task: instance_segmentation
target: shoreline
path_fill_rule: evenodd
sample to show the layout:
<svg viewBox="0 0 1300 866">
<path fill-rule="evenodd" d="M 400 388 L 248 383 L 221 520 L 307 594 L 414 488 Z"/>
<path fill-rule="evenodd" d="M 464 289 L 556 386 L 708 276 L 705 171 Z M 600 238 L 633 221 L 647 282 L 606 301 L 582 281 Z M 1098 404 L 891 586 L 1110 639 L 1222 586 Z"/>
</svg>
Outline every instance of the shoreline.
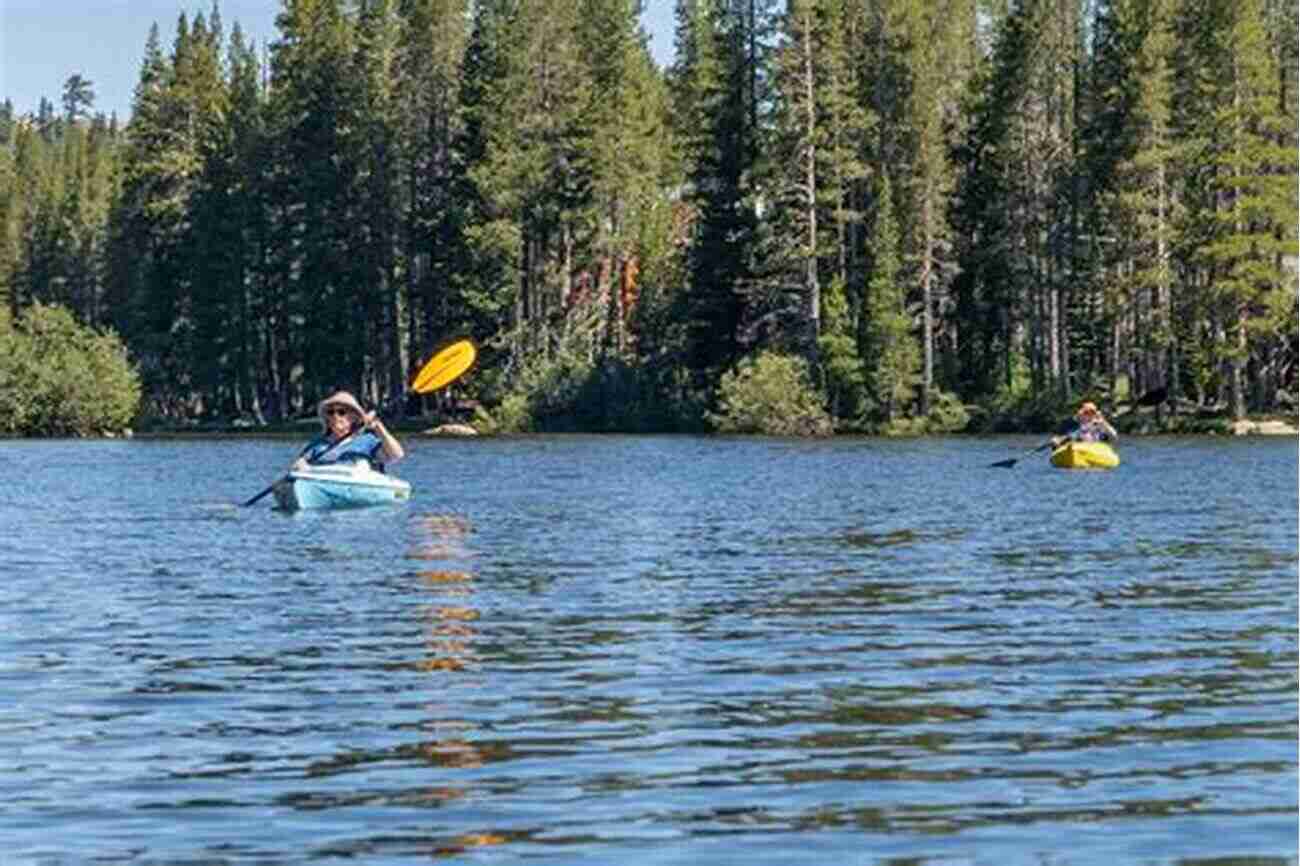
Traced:
<svg viewBox="0 0 1300 866">
<path fill-rule="evenodd" d="M 154 427 L 138 430 L 131 429 L 79 437 L 8 437 L 15 438 L 155 439 L 182 438 L 267 438 L 295 440 L 314 435 L 315 431 L 283 425 L 256 427 L 237 425 L 196 425 L 180 427 Z M 1274 419 L 1246 419 L 1218 426 L 1204 424 L 1164 429 L 1121 430 L 1121 439 L 1163 436 L 1201 436 L 1234 438 L 1300 436 L 1300 428 L 1290 422 Z M 520 438 L 553 435 L 552 431 L 499 433 L 480 431 L 469 425 L 442 425 L 438 427 L 423 425 L 389 425 L 394 433 L 402 437 L 426 439 L 455 438 L 493 438 L 507 436 Z M 1023 436 L 1030 435 L 1051 436 L 1053 431 L 1019 429 L 1009 430 L 918 434 L 914 436 L 894 436 L 858 433 L 840 433 L 818 438 L 897 438 Z M 707 436 L 720 434 L 649 431 L 563 431 L 564 434 L 585 435 Z"/>
<path fill-rule="evenodd" d="M 1234 420 L 1225 415 L 1203 410 L 1159 414 L 1145 409 L 1122 411 L 1110 417 L 1122 438 L 1157 436 L 1224 436 L 1232 438 L 1258 436 L 1300 436 L 1300 419 L 1290 415 L 1271 412 Z M 292 420 L 258 425 L 249 419 L 184 423 L 162 423 L 154 418 L 138 427 L 80 435 L 54 436 L 34 436 L 14 435 L 0 438 L 77 438 L 96 439 L 233 437 L 299 439 L 310 438 L 320 432 L 320 421 L 312 416 Z M 597 436 L 604 435 L 718 435 L 711 431 L 595 430 L 572 430 L 509 432 L 495 430 L 490 421 L 481 427 L 448 418 L 423 416 L 390 421 L 388 426 L 398 436 L 416 438 L 468 438 L 504 436 L 524 437 L 554 433 L 568 433 Z M 1011 419 L 1002 418 L 998 424 L 985 425 L 983 429 L 902 434 L 868 433 L 857 431 L 841 431 L 822 438 L 905 438 L 1026 435 L 1050 436 L 1055 432 L 1035 424 L 1006 423 Z"/>
</svg>

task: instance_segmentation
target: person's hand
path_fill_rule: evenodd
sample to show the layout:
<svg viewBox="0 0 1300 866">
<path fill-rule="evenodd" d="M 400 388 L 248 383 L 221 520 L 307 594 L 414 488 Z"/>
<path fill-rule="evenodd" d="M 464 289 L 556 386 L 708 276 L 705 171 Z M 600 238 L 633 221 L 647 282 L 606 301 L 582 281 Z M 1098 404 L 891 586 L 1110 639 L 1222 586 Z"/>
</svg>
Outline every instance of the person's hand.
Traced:
<svg viewBox="0 0 1300 866">
<path fill-rule="evenodd" d="M 290 472 L 299 472 L 304 471 L 308 466 L 308 461 L 304 458 L 300 457 L 292 464 Z"/>
<path fill-rule="evenodd" d="M 385 427 L 375 411 L 372 411 L 363 416 L 364 428 L 377 432 L 382 432 Z"/>
</svg>

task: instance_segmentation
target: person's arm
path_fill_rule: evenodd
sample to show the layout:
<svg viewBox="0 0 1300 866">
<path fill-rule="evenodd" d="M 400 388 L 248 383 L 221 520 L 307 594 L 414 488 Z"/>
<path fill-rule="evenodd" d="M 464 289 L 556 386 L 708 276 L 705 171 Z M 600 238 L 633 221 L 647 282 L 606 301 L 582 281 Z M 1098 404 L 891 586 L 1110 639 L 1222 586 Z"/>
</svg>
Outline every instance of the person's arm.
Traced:
<svg viewBox="0 0 1300 866">
<path fill-rule="evenodd" d="M 388 430 L 375 412 L 371 412 L 366 417 L 366 427 L 374 433 L 380 440 L 385 461 L 391 464 L 398 461 L 404 457 L 404 450 L 399 442 Z"/>
<path fill-rule="evenodd" d="M 1118 434 L 1116 430 L 1104 416 L 1098 415 L 1098 422 L 1107 439 L 1115 442 L 1118 438 Z"/>
<path fill-rule="evenodd" d="M 290 471 L 302 471 L 310 465 L 310 461 L 308 455 L 319 442 L 319 438 L 311 440 L 306 446 L 304 446 L 290 467 Z"/>
</svg>

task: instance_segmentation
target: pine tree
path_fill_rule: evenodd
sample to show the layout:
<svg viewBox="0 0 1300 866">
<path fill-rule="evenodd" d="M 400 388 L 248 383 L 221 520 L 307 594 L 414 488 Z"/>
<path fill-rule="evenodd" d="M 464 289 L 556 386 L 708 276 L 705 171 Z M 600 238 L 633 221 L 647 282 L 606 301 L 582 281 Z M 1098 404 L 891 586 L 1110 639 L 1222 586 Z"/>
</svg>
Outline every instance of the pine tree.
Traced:
<svg viewBox="0 0 1300 866">
<path fill-rule="evenodd" d="M 629 0 L 585 0 L 580 18 L 579 46 L 591 69 L 591 102 L 586 111 L 591 123 L 591 191 L 590 218 L 595 226 L 584 274 L 594 284 L 602 311 L 602 352 L 630 358 L 632 336 L 628 328 L 636 304 L 635 283 L 644 246 L 654 233 L 663 233 L 667 223 L 655 217 L 655 210 L 664 210 L 660 185 L 667 172 L 665 95 L 637 22 L 638 4 Z"/>
<path fill-rule="evenodd" d="M 824 105 L 827 74 L 820 63 L 837 22 L 829 14 L 836 4 L 814 0 L 796 0 L 787 5 L 773 67 L 774 112 L 764 176 L 755 265 L 748 301 L 751 317 L 762 324 L 768 342 L 799 353 L 816 368 L 820 330 L 822 257 L 830 251 L 822 218 L 827 198 L 819 182 L 829 133 Z"/>
<path fill-rule="evenodd" d="M 267 270 L 266 254 L 272 243 L 266 185 L 270 147 L 266 121 L 267 101 L 263 86 L 264 68 L 254 45 L 247 42 L 237 22 L 232 29 L 227 62 L 227 73 L 230 104 L 225 149 L 231 183 L 226 201 L 228 223 L 234 230 L 231 234 L 226 288 L 231 328 L 230 347 L 230 412 L 264 421 L 262 389 L 269 364 L 264 348 L 266 344 L 266 317 L 263 313 L 264 287 Z"/>
<path fill-rule="evenodd" d="M 1183 315 L 1198 328 L 1183 337 L 1189 348 L 1184 358 L 1199 399 L 1223 395 L 1233 416 L 1242 416 L 1251 405 L 1271 400 L 1272 394 L 1248 395 L 1246 382 L 1252 344 L 1289 338 L 1290 319 L 1271 314 L 1294 306 L 1294 275 L 1284 270 L 1286 257 L 1296 255 L 1296 147 L 1281 93 L 1285 75 L 1277 68 L 1279 54 L 1264 30 L 1266 18 L 1263 0 L 1229 4 L 1208 0 L 1186 0 L 1177 18 L 1179 52 L 1176 56 L 1176 123 L 1185 149 L 1183 184 L 1186 212 L 1178 254 L 1185 271 Z"/>
<path fill-rule="evenodd" d="M 62 100 L 64 109 L 64 121 L 70 124 L 82 118 L 88 118 L 90 111 L 93 107 L 95 99 L 93 83 L 79 74 L 74 74 L 65 81 Z"/>
<path fill-rule="evenodd" d="M 887 175 L 882 178 L 872 240 L 875 262 L 868 288 L 862 319 L 859 354 L 864 363 L 867 386 L 885 423 L 890 425 L 911 401 L 919 381 L 921 354 L 912 330 L 912 321 L 906 310 L 906 293 L 900 278 L 897 223 L 894 213 L 895 206 L 890 182 Z"/>
<path fill-rule="evenodd" d="M 886 15 L 896 36 L 897 64 L 905 81 L 895 116 L 889 118 L 899 129 L 902 158 L 897 161 L 900 183 L 895 192 L 907 203 L 902 212 L 911 215 L 903 221 L 906 272 L 920 306 L 922 362 L 922 381 L 918 410 L 923 416 L 929 413 L 931 392 L 935 386 L 934 354 L 937 329 L 937 314 L 943 300 L 942 288 L 951 272 L 949 231 L 945 210 L 955 179 L 950 157 L 960 125 L 954 121 L 959 95 L 974 66 L 975 17 L 972 5 L 964 0 L 919 4 L 910 0 L 897 0 L 887 5 Z"/>
<path fill-rule="evenodd" d="M 965 111 L 970 121 L 963 143 L 954 152 L 960 169 L 950 219 L 956 236 L 958 272 L 953 284 L 956 349 L 945 377 L 966 400 L 989 395 L 1014 384 L 1018 361 L 1019 312 L 1024 292 L 1024 281 L 1016 252 L 1020 242 L 1010 216 L 1019 165 L 1008 148 L 1013 119 L 1023 84 L 1029 40 L 1023 20 L 1015 15 L 1003 20 L 996 52 L 971 78 Z"/>
<path fill-rule="evenodd" d="M 865 379 L 864 366 L 858 351 L 856 330 L 842 279 L 838 276 L 833 278 L 821 294 L 822 308 L 820 318 L 822 330 L 819 340 L 819 355 L 822 384 L 828 399 L 828 407 L 833 418 L 856 421 L 863 412 Z"/>
<path fill-rule="evenodd" d="M 1116 0 L 1103 9 L 1098 20 L 1097 56 L 1092 86 L 1096 108 L 1088 130 L 1088 180 L 1094 196 L 1089 208 L 1091 249 L 1102 270 L 1102 280 L 1128 320 L 1133 350 L 1131 390 L 1139 394 L 1162 384 L 1177 392 L 1177 378 L 1173 376 L 1173 287 L 1172 244 L 1177 215 L 1176 176 L 1178 160 L 1172 124 L 1172 3 L 1168 0 Z"/>
<path fill-rule="evenodd" d="M 277 171 L 270 181 L 269 200 L 274 216 L 267 312 L 270 318 L 269 351 L 275 369 L 273 411 L 278 415 L 301 411 L 322 392 L 337 387 L 358 388 L 368 355 L 367 328 L 355 324 L 365 320 L 365 301 L 357 296 L 367 290 L 363 259 L 355 254 L 367 229 L 358 205 L 362 153 L 360 76 L 355 67 L 356 25 L 345 14 L 341 0 L 288 0 L 276 22 L 281 36 L 271 47 L 271 134 L 275 147 L 271 157 Z M 293 377 L 297 368 L 303 370 L 300 380 Z"/>
<path fill-rule="evenodd" d="M 31 122 L 17 124 L 12 147 L 12 167 L 13 185 L 0 188 L 0 199 L 3 203 L 4 223 L 4 258 L 8 261 L 2 276 L 6 285 L 10 317 L 16 319 L 22 310 L 40 297 L 44 286 L 48 285 L 48 238 L 55 193 L 52 148 Z"/>
<path fill-rule="evenodd" d="M 591 173 L 590 160 L 591 125 L 583 110 L 591 103 L 591 71 L 582 61 L 577 40 L 580 4 L 574 0 L 546 7 L 502 1 L 476 6 L 476 30 L 471 50 L 468 157 L 472 160 L 468 175 L 478 207 L 468 231 L 488 299 L 482 306 L 509 312 L 503 330 L 512 331 L 513 353 L 548 351 L 552 320 L 560 316 L 572 297 L 573 251 L 583 223 L 589 218 Z"/>
<path fill-rule="evenodd" d="M 361 377 L 363 393 L 376 403 L 386 395 L 403 393 L 409 364 L 404 333 L 406 296 L 401 273 L 408 264 L 401 247 L 400 217 L 406 190 L 401 177 L 402 168 L 400 95 L 396 85 L 400 60 L 401 28 L 395 0 L 363 0 L 360 9 L 356 66 L 363 72 L 359 111 L 360 133 L 360 212 L 366 227 L 357 249 L 364 262 L 358 274 L 369 353 L 363 355 L 366 365 Z"/>
<path fill-rule="evenodd" d="M 149 31 L 122 163 L 122 195 L 113 214 L 112 299 L 114 318 L 141 360 L 143 383 L 155 410 L 165 415 L 180 415 L 189 411 L 193 316 L 186 251 L 189 208 L 203 168 L 198 136 L 212 94 L 200 83 L 205 27 L 193 32 L 185 15 L 179 17 L 171 58 L 162 55 L 157 26 Z"/>
<path fill-rule="evenodd" d="M 21 204 L 18 192 L 18 178 L 11 141 L 13 133 L 9 128 L 0 128 L 3 137 L 0 141 L 0 317 L 7 318 L 11 311 L 13 290 L 13 276 L 18 260 L 17 229 L 17 214 Z"/>
<path fill-rule="evenodd" d="M 406 263 L 408 337 L 412 356 L 428 357 L 447 335 L 463 328 L 473 329 L 469 302 L 458 296 L 466 283 L 461 229 L 469 206 L 461 147 L 465 135 L 463 86 L 469 30 L 466 0 L 405 0 L 403 11 L 398 61 L 400 132 L 399 144 L 402 154 L 401 182 L 404 186 L 402 225 Z"/>
<path fill-rule="evenodd" d="M 1266 312 L 1277 305 L 1272 296 L 1282 296 L 1282 303 L 1293 302 L 1294 277 L 1283 272 L 1284 256 L 1296 256 L 1296 150 L 1285 143 L 1294 130 L 1288 126 L 1279 95 L 1280 81 L 1266 31 L 1263 0 L 1241 0 L 1232 4 L 1224 40 L 1229 57 L 1227 86 L 1223 89 L 1216 119 L 1217 162 L 1213 188 L 1218 201 L 1215 238 L 1203 251 L 1216 276 L 1216 290 L 1224 306 L 1228 337 L 1225 355 L 1229 366 L 1229 408 L 1234 417 L 1243 417 L 1248 409 L 1247 368 L 1250 361 L 1250 331 L 1257 330 L 1261 339 L 1287 335 L 1272 335 Z"/>
<path fill-rule="evenodd" d="M 683 304 L 687 349 L 686 365 L 695 372 L 700 384 L 708 384 L 739 358 L 745 345 L 761 339 L 761 334 L 741 332 L 747 318 L 742 295 L 752 285 L 758 194 L 750 185 L 762 150 L 764 111 L 769 104 L 766 56 L 762 46 L 772 20 L 767 2 L 679 0 L 677 59 L 674 70 L 674 125 L 684 151 L 690 204 L 693 210 L 693 235 L 688 253 L 689 293 Z"/>
</svg>

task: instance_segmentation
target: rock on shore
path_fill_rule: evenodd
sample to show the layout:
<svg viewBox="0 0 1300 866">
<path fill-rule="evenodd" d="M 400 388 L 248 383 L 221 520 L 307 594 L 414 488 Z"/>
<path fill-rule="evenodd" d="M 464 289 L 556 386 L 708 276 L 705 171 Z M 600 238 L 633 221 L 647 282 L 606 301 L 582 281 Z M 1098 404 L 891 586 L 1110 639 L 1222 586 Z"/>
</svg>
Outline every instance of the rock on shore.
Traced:
<svg viewBox="0 0 1300 866">
<path fill-rule="evenodd" d="M 1300 435 L 1300 430 L 1287 422 L 1274 420 L 1264 421 L 1243 420 L 1234 421 L 1229 427 L 1229 432 L 1233 435 L 1239 436 L 1246 435 Z"/>
<path fill-rule="evenodd" d="M 477 436 L 478 432 L 473 427 L 463 424 L 444 424 L 426 431 L 424 435 L 443 436 Z"/>
</svg>

